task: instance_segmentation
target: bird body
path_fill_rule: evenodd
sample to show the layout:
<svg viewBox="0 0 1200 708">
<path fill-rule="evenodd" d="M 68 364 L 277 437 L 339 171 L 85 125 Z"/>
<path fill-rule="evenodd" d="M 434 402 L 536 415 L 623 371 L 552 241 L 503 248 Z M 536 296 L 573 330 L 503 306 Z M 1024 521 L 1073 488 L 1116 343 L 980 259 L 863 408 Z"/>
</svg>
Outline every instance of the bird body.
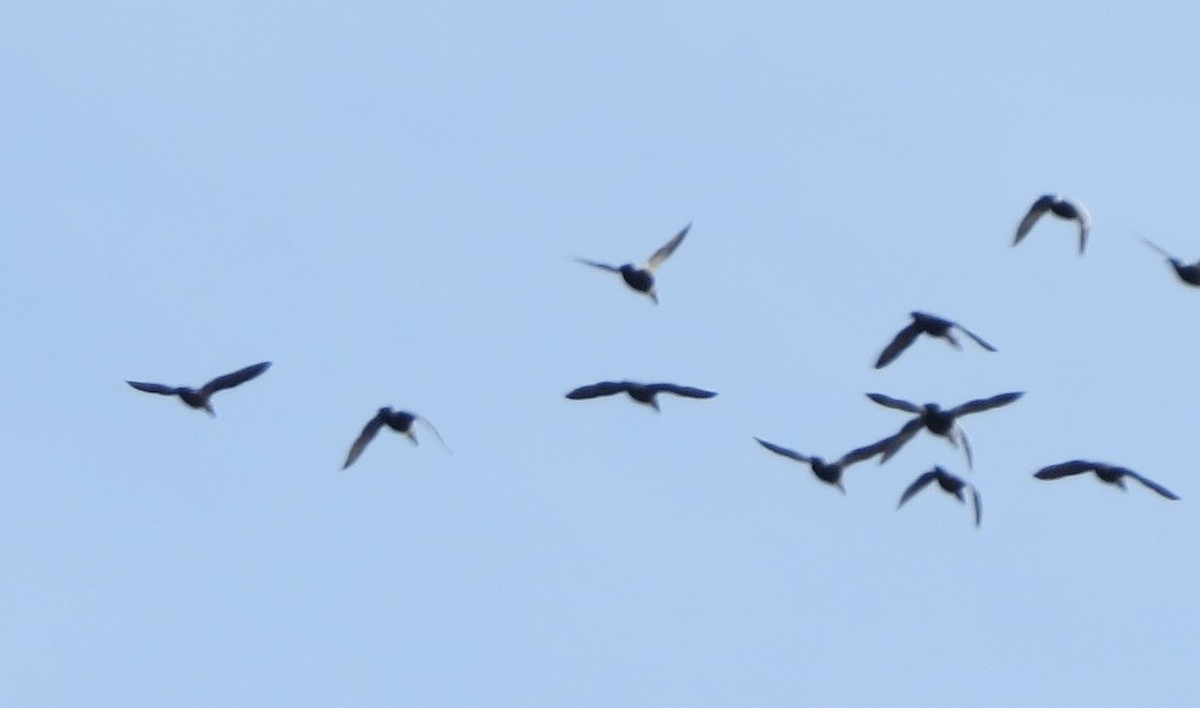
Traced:
<svg viewBox="0 0 1200 708">
<path fill-rule="evenodd" d="M 1072 200 L 1051 194 L 1047 194 L 1038 198 L 1033 204 L 1018 226 L 1013 243 L 1015 247 L 1029 232 L 1042 216 L 1048 212 L 1060 218 L 1076 222 L 1079 230 L 1079 254 L 1083 256 L 1090 227 L 1090 215 L 1083 205 Z"/>
<path fill-rule="evenodd" d="M 664 392 L 690 398 L 706 399 L 716 396 L 715 392 L 697 388 L 667 383 L 641 383 L 629 381 L 607 381 L 579 387 L 566 394 L 566 398 L 573 400 L 582 400 L 622 393 L 626 393 L 637 402 L 651 406 L 656 410 L 660 410 L 657 395 Z"/>
<path fill-rule="evenodd" d="M 140 391 L 164 395 L 177 395 L 184 404 L 192 408 L 201 409 L 215 417 L 215 413 L 210 401 L 212 395 L 219 391 L 237 386 L 262 374 L 272 364 L 269 362 L 261 362 L 231 373 L 217 377 L 197 389 L 186 387 L 174 387 L 156 383 L 126 381 L 129 385 Z"/>
<path fill-rule="evenodd" d="M 658 303 L 657 293 L 655 287 L 654 271 L 666 260 L 683 241 L 691 227 L 691 222 L 686 226 L 664 245 L 654 252 L 644 266 L 639 266 L 629 263 L 620 266 L 616 266 L 577 257 L 578 262 L 597 268 L 620 274 L 627 285 L 634 290 L 648 295 L 654 303 Z"/>
<path fill-rule="evenodd" d="M 973 467 L 971 448 L 965 433 L 957 423 L 957 418 L 969 414 L 984 411 L 1011 403 L 1022 396 L 1024 392 L 1011 392 L 984 399 L 977 399 L 945 410 L 935 403 L 929 403 L 922 405 L 876 393 L 866 394 L 871 400 L 882 406 L 917 414 L 898 433 L 880 442 L 885 448 L 880 462 L 887 461 L 906 443 L 924 427 L 932 433 L 945 437 L 955 446 L 962 443 L 969 467 Z"/>
<path fill-rule="evenodd" d="M 896 509 L 901 507 L 912 497 L 931 483 L 935 481 L 943 491 L 955 497 L 961 502 L 965 503 L 964 490 L 969 488 L 972 494 L 975 520 L 975 525 L 979 527 L 981 520 L 981 498 L 977 489 L 962 479 L 953 475 L 940 466 L 936 466 L 931 470 L 922 474 L 903 492 Z"/>
<path fill-rule="evenodd" d="M 919 335 L 924 334 L 943 339 L 956 348 L 962 349 L 951 331 L 957 328 L 986 350 L 996 352 L 995 348 L 977 335 L 956 323 L 930 314 L 915 311 L 910 313 L 913 321 L 901 330 L 885 348 L 875 364 L 875 368 L 882 368 L 894 360 L 913 343 Z"/>
<path fill-rule="evenodd" d="M 373 418 L 369 420 L 353 443 L 350 449 L 342 469 L 346 469 L 355 462 L 383 426 L 387 427 L 406 436 L 415 446 L 418 442 L 413 427 L 414 421 L 420 420 L 431 430 L 444 447 L 445 443 L 438 432 L 428 420 L 411 412 L 395 410 L 389 407 L 381 407 Z"/>
<path fill-rule="evenodd" d="M 1104 463 L 1080 460 L 1072 460 L 1067 462 L 1048 466 L 1041 469 L 1033 475 L 1037 478 L 1043 480 L 1055 480 L 1091 471 L 1103 482 L 1125 489 L 1125 478 L 1131 478 L 1136 480 L 1165 498 L 1178 501 L 1178 496 L 1161 485 L 1142 476 L 1130 469 Z"/>
<path fill-rule="evenodd" d="M 853 464 L 867 459 L 884 451 L 886 440 L 853 450 L 835 461 L 829 463 L 820 457 L 804 455 L 793 450 L 768 442 L 756 437 L 756 441 L 765 448 L 775 453 L 799 462 L 808 464 L 813 473 L 819 480 L 837 487 L 844 495 L 845 489 L 842 483 L 842 479 L 845 468 Z"/>
</svg>

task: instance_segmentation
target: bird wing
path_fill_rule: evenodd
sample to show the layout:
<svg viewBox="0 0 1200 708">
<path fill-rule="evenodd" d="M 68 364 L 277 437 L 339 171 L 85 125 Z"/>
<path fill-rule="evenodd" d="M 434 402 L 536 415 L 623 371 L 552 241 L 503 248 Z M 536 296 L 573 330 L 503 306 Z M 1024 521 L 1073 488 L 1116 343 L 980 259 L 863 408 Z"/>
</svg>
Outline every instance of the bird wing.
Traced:
<svg viewBox="0 0 1200 708">
<path fill-rule="evenodd" d="M 579 387 L 566 394 L 566 398 L 573 400 L 578 400 L 589 399 L 602 396 L 606 396 L 628 391 L 630 387 L 629 382 L 600 382 L 598 383 Z"/>
<path fill-rule="evenodd" d="M 652 271 L 655 269 L 672 254 L 685 238 L 691 226 L 691 221 L 669 241 L 652 254 L 648 260 L 645 269 Z"/>
<path fill-rule="evenodd" d="M 620 273 L 620 268 L 618 267 L 603 263 L 593 261 L 581 258 L 575 258 L 576 262 L 612 272 Z"/>
<path fill-rule="evenodd" d="M 981 496 L 976 488 L 971 484 L 971 490 L 973 497 L 973 501 L 975 520 L 975 525 L 979 528 L 981 521 L 981 516 L 982 512 L 981 505 Z"/>
<path fill-rule="evenodd" d="M 1177 500 L 1180 498 L 1172 492 L 1161 485 L 1146 478 L 1131 470 L 1126 469 L 1124 474 L 1140 482 L 1144 485 L 1167 499 Z"/>
<path fill-rule="evenodd" d="M 151 393 L 167 395 L 174 395 L 180 392 L 178 388 L 155 383 L 127 381 L 128 384 L 138 390 Z"/>
<path fill-rule="evenodd" d="M 1080 255 L 1083 255 L 1085 248 L 1088 235 L 1090 231 L 1090 216 L 1086 208 L 1076 202 L 1070 202 L 1076 212 L 1075 220 L 1079 223 L 1079 249 Z"/>
<path fill-rule="evenodd" d="M 703 399 L 712 398 L 718 393 L 698 388 L 667 383 L 660 383 L 647 386 L 656 393 L 663 392 L 667 392 L 686 397 Z"/>
<path fill-rule="evenodd" d="M 1005 405 L 1018 399 L 1022 396 L 1024 392 L 1011 392 L 993 396 L 989 398 L 972 400 L 948 410 L 947 413 L 955 417 L 968 414 L 980 412 Z"/>
<path fill-rule="evenodd" d="M 231 388 L 257 377 L 270 367 L 271 362 L 261 362 L 231 373 L 215 378 L 207 383 L 200 389 L 200 393 L 209 394 L 225 389 Z"/>
<path fill-rule="evenodd" d="M 887 407 L 912 413 L 922 413 L 922 407 L 910 402 L 900 399 L 893 398 L 879 393 L 867 393 L 867 397 L 878 404 Z"/>
<path fill-rule="evenodd" d="M 962 444 L 968 464 L 968 469 L 973 469 L 973 457 L 969 441 L 963 428 L 955 422 L 952 435 L 956 436 Z M 950 437 L 951 441 L 954 442 L 954 437 Z"/>
<path fill-rule="evenodd" d="M 1176 260 L 1174 256 L 1160 246 L 1146 238 L 1139 235 L 1142 241 L 1148 246 L 1169 260 Z"/>
<path fill-rule="evenodd" d="M 442 445 L 448 452 L 452 452 L 438 431 L 429 420 L 421 416 L 413 416 L 419 420 L 432 432 Z"/>
<path fill-rule="evenodd" d="M 1080 460 L 1074 460 L 1047 466 L 1034 473 L 1035 477 L 1042 480 L 1056 480 L 1068 476 L 1084 473 L 1093 470 L 1098 466 L 1097 463 Z"/>
<path fill-rule="evenodd" d="M 359 435 L 352 445 L 350 449 L 342 469 L 346 469 L 357 460 L 366 447 L 376 435 L 385 422 L 385 417 L 384 413 L 377 413 L 364 427 Z"/>
<path fill-rule="evenodd" d="M 897 333 L 893 340 L 888 344 L 880 355 L 875 365 L 875 369 L 880 369 L 892 361 L 909 346 L 923 330 L 920 322 L 914 321 Z"/>
<path fill-rule="evenodd" d="M 934 469 L 922 474 L 904 490 L 897 506 L 897 510 L 904 505 L 909 499 L 937 478 L 937 473 Z"/>
<path fill-rule="evenodd" d="M 976 334 L 964 327 L 955 323 L 953 326 L 974 340 L 978 344 L 985 349 L 992 352 L 998 351 L 991 345 Z"/>
<path fill-rule="evenodd" d="M 910 420 L 894 435 L 879 442 L 883 447 L 883 453 L 881 457 L 880 464 L 884 463 L 897 453 L 900 449 L 920 431 L 924 425 L 923 419 L 919 417 Z"/>
<path fill-rule="evenodd" d="M 1018 226 L 1013 243 L 1015 247 L 1027 234 L 1046 211 L 1048 211 L 1054 203 L 1055 199 L 1052 195 L 1044 195 L 1036 200 Z"/>
<path fill-rule="evenodd" d="M 838 464 L 844 467 L 862 461 L 864 461 L 878 454 L 884 453 L 893 438 L 889 437 L 871 444 L 857 448 L 847 453 L 838 460 Z"/>
<path fill-rule="evenodd" d="M 776 445 L 755 437 L 756 441 L 765 448 L 775 453 L 789 458 L 798 462 L 807 463 L 811 462 L 811 458 L 790 449 Z"/>
</svg>

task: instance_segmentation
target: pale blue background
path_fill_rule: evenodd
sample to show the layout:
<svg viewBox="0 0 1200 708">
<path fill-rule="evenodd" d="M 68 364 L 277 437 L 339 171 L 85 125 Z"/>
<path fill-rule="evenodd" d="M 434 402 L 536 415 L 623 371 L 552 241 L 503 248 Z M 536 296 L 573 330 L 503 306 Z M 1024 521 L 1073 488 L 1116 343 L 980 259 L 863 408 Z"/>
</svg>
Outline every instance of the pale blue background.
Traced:
<svg viewBox="0 0 1200 708">
<path fill-rule="evenodd" d="M 1189 260 L 1198 256 L 1200 14 L 1193 3 L 259 3 L 19 2 L 0 5 L 0 298 L 4 472 L 0 486 L 0 704 L 7 706 L 402 706 L 1195 705 L 1200 701 L 1196 360 L 1200 299 L 1133 235 L 1140 231 Z M 896 431 L 905 417 L 868 402 L 866 391 L 949 405 L 1011 389 L 1029 392 L 1014 406 L 967 418 L 985 510 L 977 531 L 966 508 L 932 489 L 896 513 L 899 491 L 934 462 L 965 474 L 959 453 L 924 434 L 887 465 L 852 468 L 846 497 L 753 443 L 752 436 L 831 457 Z M 883 372 L 870 364 L 914 308 L 958 319 L 998 346 L 999 354 L 923 340 Z M 382 434 L 348 473 L 338 471 L 350 442 L 380 404 L 418 411 L 433 420 L 454 452 Z M 667 380 L 719 390 L 711 402 L 665 398 L 661 415 L 623 399 L 566 402 L 567 389 L 608 378 Z M 129 389 L 126 378 L 190 385 L 266 358 L 275 364 L 262 378 L 214 398 L 217 418 Z M 1132 466 L 1184 497 L 1172 504 L 1139 487 L 1124 494 L 1086 477 L 1045 484 L 1029 476 L 1040 466 L 1080 456 Z M 660 307 L 570 257 L 639 262 L 691 219 L 693 232 L 660 273 Z M 1048 218 L 1015 250 L 1011 233 L 1032 200 L 1048 190 L 1080 199 L 1094 215 L 1093 242 L 1080 260 L 1072 224 Z"/>
</svg>

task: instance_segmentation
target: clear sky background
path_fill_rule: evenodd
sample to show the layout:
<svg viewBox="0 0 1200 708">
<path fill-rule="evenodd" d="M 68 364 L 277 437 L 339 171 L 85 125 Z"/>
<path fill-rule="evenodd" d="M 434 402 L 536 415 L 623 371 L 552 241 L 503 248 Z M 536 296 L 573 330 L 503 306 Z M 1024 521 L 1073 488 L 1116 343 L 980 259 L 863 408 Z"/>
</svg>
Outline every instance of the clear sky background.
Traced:
<svg viewBox="0 0 1200 708">
<path fill-rule="evenodd" d="M 1196 705 L 1200 698 L 1196 361 L 1200 297 L 1134 236 L 1143 233 L 1189 261 L 1197 257 L 1200 14 L 1192 3 L 476 3 L 11 3 L 0 5 L 0 243 L 4 468 L 0 504 L 0 705 L 17 706 Z M 935 463 L 966 476 L 961 453 L 924 432 L 889 463 L 851 468 L 845 496 L 753 442 L 753 436 L 830 458 L 896 431 L 906 417 L 868 402 L 866 391 L 949 405 L 1014 389 L 1028 392 L 1017 404 L 967 418 L 985 519 L 932 488 L 895 511 L 902 488 Z M 998 347 L 998 354 L 922 340 L 882 372 L 871 364 L 915 308 L 959 320 Z M 623 397 L 573 403 L 562 395 L 578 385 L 621 378 L 674 381 L 721 392 L 708 402 L 665 397 L 660 415 Z M 214 398 L 217 418 L 129 388 L 126 379 L 193 385 L 263 359 L 275 362 L 263 377 Z M 348 472 L 338 470 L 351 441 L 382 404 L 427 415 L 454 451 L 383 432 Z M 1184 497 L 1171 503 L 1138 486 L 1124 493 L 1086 476 L 1050 483 L 1030 477 L 1038 467 L 1078 457 L 1131 466 Z M 659 306 L 572 257 L 639 263 L 690 220 L 693 232 L 661 270 Z M 1073 224 L 1048 217 L 1014 250 L 1012 232 L 1031 202 L 1045 191 L 1072 196 L 1092 210 L 1092 243 L 1080 259 Z"/>
</svg>

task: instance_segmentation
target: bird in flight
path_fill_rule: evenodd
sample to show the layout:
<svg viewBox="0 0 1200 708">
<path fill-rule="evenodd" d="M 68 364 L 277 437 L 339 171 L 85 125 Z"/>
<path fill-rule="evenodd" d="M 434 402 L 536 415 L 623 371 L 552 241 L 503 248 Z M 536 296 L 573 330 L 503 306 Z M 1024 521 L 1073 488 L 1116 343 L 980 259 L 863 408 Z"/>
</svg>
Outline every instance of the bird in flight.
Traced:
<svg viewBox="0 0 1200 708">
<path fill-rule="evenodd" d="M 1079 228 L 1079 253 L 1083 255 L 1090 226 L 1090 217 L 1085 207 L 1077 202 L 1054 195 L 1047 194 L 1042 196 L 1035 201 L 1018 226 L 1013 243 L 1014 247 L 1024 238 L 1037 222 L 1047 211 L 1063 219 L 1075 221 Z"/>
<path fill-rule="evenodd" d="M 1173 500 L 1180 499 L 1173 492 L 1127 468 L 1096 462 L 1080 460 L 1073 460 L 1042 468 L 1033 475 L 1037 478 L 1043 480 L 1056 480 L 1065 477 L 1092 471 L 1102 481 L 1126 489 L 1124 479 L 1128 477 L 1136 480 L 1165 498 Z"/>
<path fill-rule="evenodd" d="M 630 263 L 624 264 L 619 267 L 582 258 L 575 258 L 579 262 L 597 268 L 620 274 L 627 285 L 636 291 L 647 294 L 656 305 L 658 301 L 655 285 L 654 271 L 672 254 L 685 238 L 691 226 L 690 222 L 669 241 L 651 255 L 646 264 L 640 267 Z"/>
<path fill-rule="evenodd" d="M 884 451 L 886 440 L 856 449 L 846 454 L 833 462 L 827 462 L 821 457 L 804 455 L 795 451 L 774 444 L 755 437 L 755 440 L 767 450 L 799 462 L 809 464 L 812 471 L 819 480 L 837 487 L 845 495 L 845 489 L 842 483 L 843 470 L 850 465 L 867 459 Z"/>
<path fill-rule="evenodd" d="M 127 381 L 129 385 L 138 390 L 150 393 L 179 396 L 183 403 L 190 407 L 204 410 L 211 415 L 216 416 L 209 399 L 218 391 L 235 387 L 260 375 L 270 366 L 271 362 L 262 362 L 213 379 L 198 389 L 186 387 L 175 387 L 154 383 Z"/>
<path fill-rule="evenodd" d="M 882 406 L 917 414 L 894 435 L 880 442 L 886 446 L 880 462 L 886 462 L 923 428 L 937 435 L 945 437 L 955 446 L 961 441 L 969 467 L 973 466 L 971 449 L 965 433 L 956 421 L 958 417 L 987 410 L 1005 405 L 1019 399 L 1025 392 L 1010 392 L 983 399 L 972 400 L 949 409 L 942 409 L 937 403 L 927 403 L 922 406 L 903 400 L 876 393 L 866 394 L 871 400 Z"/>
<path fill-rule="evenodd" d="M 707 399 L 718 395 L 714 392 L 697 388 L 667 383 L 646 384 L 627 381 L 618 382 L 602 382 L 577 388 L 566 394 L 566 398 L 573 400 L 582 400 L 622 393 L 626 393 L 637 402 L 649 405 L 656 410 L 660 410 L 656 395 L 663 392 L 690 398 Z"/>
<path fill-rule="evenodd" d="M 953 495 L 961 502 L 965 503 L 963 492 L 964 488 L 969 488 L 972 494 L 975 520 L 975 525 L 979 527 L 981 520 L 981 498 L 979 492 L 974 486 L 951 474 L 939 466 L 935 466 L 933 469 L 920 475 L 903 493 L 897 506 L 897 510 L 901 507 L 912 497 L 934 481 L 947 493 Z"/>
<path fill-rule="evenodd" d="M 933 315 L 914 311 L 910 313 L 913 321 L 901 330 L 885 348 L 874 365 L 876 369 L 884 367 L 895 359 L 912 344 L 921 333 L 944 339 L 956 348 L 962 349 L 950 330 L 957 329 L 968 336 L 986 350 L 996 352 L 995 348 L 977 335 L 956 323 Z"/>
<path fill-rule="evenodd" d="M 447 450 L 450 450 L 436 429 L 427 419 L 406 411 L 397 411 L 387 407 L 381 407 L 377 412 L 375 416 L 369 420 L 351 446 L 342 469 L 346 469 L 354 463 L 383 426 L 387 426 L 394 430 L 407 436 L 414 445 L 419 444 L 413 429 L 413 422 L 419 420 L 429 428 Z"/>
<path fill-rule="evenodd" d="M 1143 237 L 1142 241 L 1165 257 L 1176 273 L 1180 280 L 1187 284 L 1194 286 L 1200 286 L 1200 260 L 1192 264 L 1186 264 L 1153 242 Z"/>
</svg>

